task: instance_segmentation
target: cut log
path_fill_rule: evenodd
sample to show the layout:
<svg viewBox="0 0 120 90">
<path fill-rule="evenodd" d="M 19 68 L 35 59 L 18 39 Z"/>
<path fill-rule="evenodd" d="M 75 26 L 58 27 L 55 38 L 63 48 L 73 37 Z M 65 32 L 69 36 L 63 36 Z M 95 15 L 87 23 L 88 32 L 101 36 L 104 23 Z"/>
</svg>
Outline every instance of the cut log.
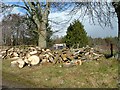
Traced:
<svg viewBox="0 0 120 90">
<path fill-rule="evenodd" d="M 82 65 L 82 61 L 80 60 L 76 60 L 75 64 L 78 65 Z"/>
<path fill-rule="evenodd" d="M 27 60 L 26 58 L 24 59 L 25 63 L 29 64 L 28 58 Z"/>
<path fill-rule="evenodd" d="M 14 67 L 18 65 L 19 68 L 24 68 L 22 67 L 26 64 L 25 63 L 22 59 L 17 59 L 19 60 L 13 61 L 11 62 L 11 66 Z"/>
<path fill-rule="evenodd" d="M 13 55 L 14 57 L 18 57 L 18 53 L 17 52 L 13 52 Z"/>
<path fill-rule="evenodd" d="M 47 63 L 47 59 L 43 58 L 45 59 L 42 59 L 41 64 L 43 64 Z"/>
<path fill-rule="evenodd" d="M 20 68 L 24 68 L 22 67 L 26 64 L 25 63 L 22 59 L 18 59 L 17 61 L 19 69 Z"/>
<path fill-rule="evenodd" d="M 30 55 L 34 55 L 38 53 L 37 52 L 36 50 L 31 52 L 30 51 Z"/>
<path fill-rule="evenodd" d="M 20 58 L 21 57 L 14 57 L 9 59 L 13 60 L 16 60 Z"/>
<path fill-rule="evenodd" d="M 50 49 L 46 49 L 46 52 L 50 52 L 51 50 Z"/>
<path fill-rule="evenodd" d="M 15 67 L 17 65 L 17 61 L 12 61 L 11 63 L 11 67 Z"/>
<path fill-rule="evenodd" d="M 35 65 L 39 64 L 40 60 L 38 56 L 34 55 L 30 56 L 28 59 L 28 63 L 29 61 L 31 65 Z"/>
</svg>

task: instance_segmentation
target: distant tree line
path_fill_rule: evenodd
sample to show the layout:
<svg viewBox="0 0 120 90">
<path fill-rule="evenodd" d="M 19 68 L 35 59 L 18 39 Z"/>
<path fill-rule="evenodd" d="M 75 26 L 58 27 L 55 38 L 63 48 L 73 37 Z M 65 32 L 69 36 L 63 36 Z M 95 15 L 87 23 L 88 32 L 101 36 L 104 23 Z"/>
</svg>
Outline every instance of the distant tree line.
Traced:
<svg viewBox="0 0 120 90">
<path fill-rule="evenodd" d="M 31 21 L 27 16 L 22 16 L 19 14 L 10 14 L 6 16 L 5 16 L 3 20 L 2 21 L 2 32 L 3 40 L 3 44 L 8 46 L 23 45 L 38 45 L 38 34 L 36 29 L 36 25 L 32 22 Z M 80 21 L 79 20 L 75 20 L 75 21 L 71 23 L 67 29 L 67 35 L 66 35 L 62 37 L 51 38 L 52 34 L 53 36 L 53 32 L 50 27 L 48 23 L 47 26 L 47 38 L 46 36 L 47 47 L 51 47 L 54 45 L 52 44 L 61 43 L 66 43 L 68 47 L 74 47 L 74 48 L 86 46 L 87 44 L 91 46 L 100 45 L 104 45 L 109 46 L 112 42 L 112 44 L 117 46 L 118 42 L 117 44 L 118 40 L 117 37 L 112 37 L 100 38 L 96 38 L 88 37 L 86 31 L 85 33 L 84 27 Z"/>
<path fill-rule="evenodd" d="M 25 15 L 21 16 L 20 14 L 10 14 L 6 16 L 5 16 L 2 21 L 2 33 L 3 41 L 3 45 L 11 46 L 22 45 L 38 45 L 38 34 L 36 29 L 36 25 L 26 16 Z M 50 26 L 49 25 L 48 23 L 47 25 L 47 36 L 46 40 L 47 42 L 47 46 L 50 47 L 51 45 L 51 37 L 53 33 Z"/>
<path fill-rule="evenodd" d="M 89 37 L 89 45 L 92 46 L 100 45 L 109 46 L 111 44 L 115 45 L 116 47 L 118 43 L 118 41 L 117 37 L 111 37 L 99 38 L 95 38 Z"/>
</svg>

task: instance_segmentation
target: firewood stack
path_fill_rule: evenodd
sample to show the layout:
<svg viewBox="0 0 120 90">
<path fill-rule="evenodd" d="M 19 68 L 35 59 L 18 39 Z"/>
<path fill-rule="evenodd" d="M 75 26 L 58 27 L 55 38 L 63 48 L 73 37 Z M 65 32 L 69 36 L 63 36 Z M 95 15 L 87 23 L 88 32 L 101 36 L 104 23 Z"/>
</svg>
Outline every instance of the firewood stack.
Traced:
<svg viewBox="0 0 120 90">
<path fill-rule="evenodd" d="M 30 66 L 39 65 L 39 64 L 43 65 L 49 63 L 55 64 L 60 63 L 62 63 L 64 67 L 74 66 L 76 65 L 80 65 L 83 63 L 81 62 L 95 60 L 99 60 L 100 57 L 104 55 L 101 54 L 93 48 L 92 48 L 88 46 L 85 47 L 77 49 L 70 49 L 54 50 L 46 49 L 42 49 L 38 47 L 28 47 L 24 49 L 23 49 L 12 47 L 6 50 L 1 50 L 2 58 L 3 59 L 10 59 L 11 61 L 11 66 L 13 67 L 17 65 L 19 68 L 23 68 L 25 65 Z"/>
</svg>

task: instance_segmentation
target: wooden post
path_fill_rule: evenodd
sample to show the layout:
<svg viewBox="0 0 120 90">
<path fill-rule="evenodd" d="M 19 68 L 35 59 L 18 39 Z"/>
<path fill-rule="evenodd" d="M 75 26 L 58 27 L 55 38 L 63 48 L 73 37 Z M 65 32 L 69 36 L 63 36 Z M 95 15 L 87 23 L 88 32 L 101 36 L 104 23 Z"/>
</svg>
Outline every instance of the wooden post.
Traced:
<svg viewBox="0 0 120 90">
<path fill-rule="evenodd" d="M 113 56 L 113 44 L 112 43 L 110 44 L 111 56 Z"/>
</svg>

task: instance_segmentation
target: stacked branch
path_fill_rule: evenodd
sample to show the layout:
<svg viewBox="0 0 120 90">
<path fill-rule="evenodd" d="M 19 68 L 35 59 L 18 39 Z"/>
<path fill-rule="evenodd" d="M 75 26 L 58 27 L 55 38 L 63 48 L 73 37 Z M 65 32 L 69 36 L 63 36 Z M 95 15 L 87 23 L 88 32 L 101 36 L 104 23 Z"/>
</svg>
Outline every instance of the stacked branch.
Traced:
<svg viewBox="0 0 120 90">
<path fill-rule="evenodd" d="M 66 67 L 78 65 L 80 65 L 82 64 L 82 62 L 94 60 L 100 60 L 98 59 L 104 55 L 101 54 L 93 48 L 92 48 L 88 46 L 85 47 L 77 49 L 70 49 L 54 50 L 46 49 L 42 49 L 38 47 L 28 47 L 23 49 L 12 47 L 6 50 L 2 50 L 1 52 L 2 56 L 2 59 L 10 59 L 11 61 L 11 66 L 13 67 L 17 65 L 20 68 L 22 68 L 27 65 L 28 66 L 41 65 L 39 64 L 43 65 L 49 63 L 55 64 L 60 63 L 64 64 L 62 65 Z"/>
</svg>

